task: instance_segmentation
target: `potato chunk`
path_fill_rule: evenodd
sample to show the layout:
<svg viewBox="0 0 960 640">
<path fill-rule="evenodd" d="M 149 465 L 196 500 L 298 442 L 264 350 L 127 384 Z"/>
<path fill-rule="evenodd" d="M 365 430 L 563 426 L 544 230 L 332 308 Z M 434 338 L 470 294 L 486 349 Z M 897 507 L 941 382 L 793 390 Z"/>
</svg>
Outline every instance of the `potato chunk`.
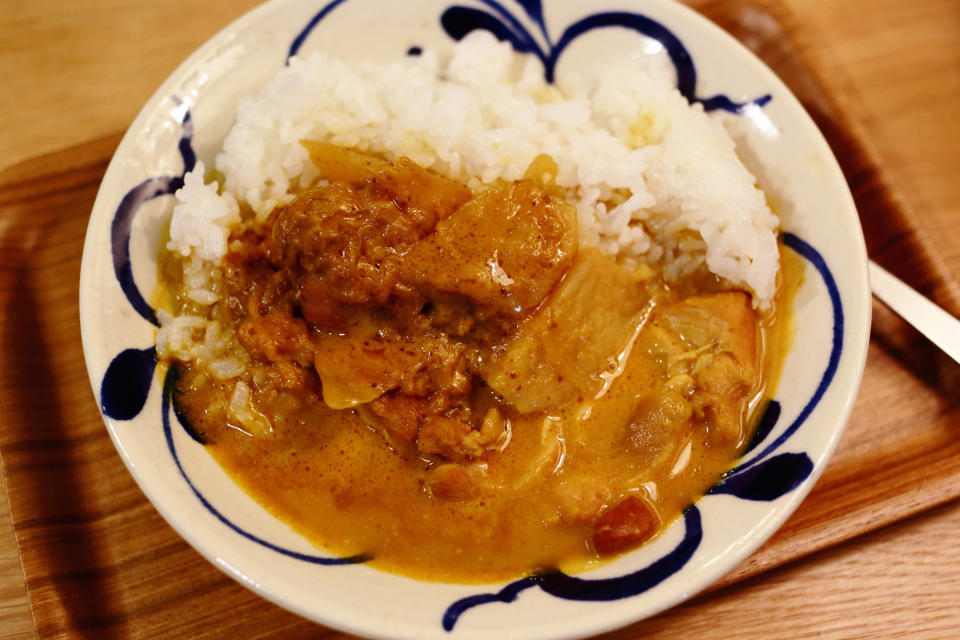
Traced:
<svg viewBox="0 0 960 640">
<path fill-rule="evenodd" d="M 467 298 L 478 308 L 500 315 L 519 319 L 537 307 L 545 298 L 572 262 L 578 246 L 576 212 L 551 185 L 543 182 L 543 173 L 549 174 L 551 161 L 534 162 L 525 179 L 486 190 L 438 224 L 434 233 L 413 247 L 405 257 L 401 272 L 403 280 L 432 298 L 452 294 Z"/>
<path fill-rule="evenodd" d="M 395 195 L 401 208 L 413 207 L 434 210 L 439 218 L 446 217 L 471 197 L 471 192 L 465 185 L 422 168 L 406 157 L 402 157 L 393 163 L 356 151 L 321 142 L 305 140 L 300 142 L 309 152 L 313 163 L 324 177 L 331 182 L 371 182 Z"/>
<path fill-rule="evenodd" d="M 594 248 L 581 250 L 567 275 L 552 296 L 531 318 L 524 322 L 504 350 L 493 354 L 481 373 L 486 382 L 521 413 L 537 412 L 564 404 L 579 397 L 592 397 L 604 387 L 602 373 L 611 372 L 617 367 L 617 359 L 633 338 L 648 304 L 649 296 L 639 275 L 613 261 Z"/>
<path fill-rule="evenodd" d="M 422 358 L 414 350 L 397 343 L 369 338 L 356 338 L 332 335 L 319 338 L 314 363 L 315 368 L 321 380 L 324 403 L 334 409 L 346 409 L 372 401 L 387 391 L 400 386 L 404 371 L 419 364 Z"/>
</svg>

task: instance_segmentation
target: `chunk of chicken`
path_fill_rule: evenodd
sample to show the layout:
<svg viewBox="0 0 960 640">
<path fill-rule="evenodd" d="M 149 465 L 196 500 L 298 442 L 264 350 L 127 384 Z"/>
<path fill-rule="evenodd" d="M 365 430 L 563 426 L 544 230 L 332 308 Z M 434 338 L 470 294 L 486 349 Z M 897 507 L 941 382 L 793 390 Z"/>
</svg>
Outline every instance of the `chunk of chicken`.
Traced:
<svg viewBox="0 0 960 640">
<path fill-rule="evenodd" d="M 300 280 L 314 287 L 313 296 L 324 296 L 319 303 L 305 304 L 305 311 L 331 303 L 362 305 L 383 304 L 393 291 L 398 266 L 403 253 L 432 230 L 437 218 L 432 212 L 412 212 L 399 209 L 388 194 L 371 194 L 369 185 L 336 183 L 324 188 L 304 190 L 293 202 L 276 214 L 271 231 L 276 250 L 271 255 L 278 267 L 286 266 L 294 271 Z M 317 277 L 328 285 L 323 289 L 318 286 Z M 309 321 L 322 327 L 319 320 L 309 317 Z"/>
<path fill-rule="evenodd" d="M 271 365 L 266 371 L 273 383 L 290 391 L 299 390 L 309 383 L 309 369 L 315 347 L 306 323 L 299 319 L 290 316 L 278 310 L 274 310 L 265 315 L 253 315 L 240 324 L 237 330 L 237 337 L 240 343 L 253 358 Z"/>
<path fill-rule="evenodd" d="M 604 480 L 581 474 L 572 476 L 568 474 L 556 487 L 556 501 L 560 520 L 566 523 L 586 524 L 595 520 L 600 512 L 608 505 L 613 497 L 610 488 Z"/>
<path fill-rule="evenodd" d="M 682 302 L 666 307 L 658 312 L 658 322 L 675 333 L 679 340 L 662 340 L 663 345 L 672 345 L 673 352 L 667 358 L 672 373 L 688 375 L 693 381 L 694 390 L 689 399 L 695 414 L 709 426 L 713 434 L 730 442 L 737 442 L 743 438 L 742 420 L 746 399 L 757 377 L 758 361 L 758 322 L 747 293 L 732 291 L 689 298 Z"/>
<path fill-rule="evenodd" d="M 687 429 L 694 410 L 692 398 L 695 388 L 693 378 L 685 374 L 677 374 L 666 381 L 662 386 L 658 385 L 640 398 L 625 426 L 626 441 L 636 452 L 645 465 L 652 467 L 660 464 L 669 457 L 673 456 L 683 440 L 682 433 Z"/>
<path fill-rule="evenodd" d="M 476 465 L 464 465 L 449 463 L 445 463 L 432 468 L 427 476 L 426 485 L 431 494 L 438 499 L 454 502 L 465 502 L 475 499 L 480 496 L 484 489 L 484 469 Z"/>
<path fill-rule="evenodd" d="M 392 163 L 352 151 L 320 143 L 307 143 L 316 164 L 331 182 L 329 186 L 306 189 L 271 218 L 270 258 L 279 273 L 290 273 L 299 285 L 297 294 L 301 314 L 314 326 L 331 331 L 342 330 L 357 308 L 384 305 L 396 297 L 397 273 L 403 256 L 410 248 L 433 230 L 438 220 L 448 216 L 472 195 L 465 186 L 421 168 L 404 158 Z"/>
<path fill-rule="evenodd" d="M 468 457 L 463 449 L 463 442 L 472 431 L 471 426 L 456 418 L 439 416 L 427 416 L 418 434 L 417 445 L 420 452 L 429 455 L 439 455 L 451 460 L 462 462 Z"/>
<path fill-rule="evenodd" d="M 384 433 L 388 436 L 388 440 L 395 439 L 400 443 L 411 443 L 415 441 L 421 425 L 430 410 L 429 403 L 425 398 L 415 397 L 400 393 L 395 390 L 382 395 L 369 403 L 359 407 L 360 414 L 368 423 L 382 429 Z"/>
</svg>

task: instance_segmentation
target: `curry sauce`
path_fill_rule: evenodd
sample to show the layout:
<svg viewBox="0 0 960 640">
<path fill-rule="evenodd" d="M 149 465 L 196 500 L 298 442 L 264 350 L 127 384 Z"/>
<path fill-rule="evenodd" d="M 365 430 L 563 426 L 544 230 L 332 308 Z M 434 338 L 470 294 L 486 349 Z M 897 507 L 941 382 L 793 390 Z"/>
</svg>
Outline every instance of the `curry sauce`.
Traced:
<svg viewBox="0 0 960 640">
<path fill-rule="evenodd" d="M 234 238 L 222 269 L 221 298 L 210 317 L 230 336 L 224 347 L 245 363 L 240 377 L 219 377 L 202 361 L 171 362 L 180 372 L 174 401 L 222 467 L 269 511 L 323 548 L 341 555 L 365 554 L 376 567 L 422 579 L 464 582 L 503 580 L 550 567 L 574 572 L 646 542 L 700 496 L 729 468 L 749 438 L 752 415 L 776 370 L 788 307 L 781 291 L 776 313 L 758 314 L 748 294 L 703 275 L 668 285 L 650 265 L 618 263 L 595 248 L 579 246 L 576 212 L 553 181 L 556 168 L 548 157 L 537 158 L 523 179 L 476 193 L 403 159 L 395 163 L 314 142 L 307 147 L 329 183 L 306 189 L 262 223 L 249 225 Z"/>
</svg>

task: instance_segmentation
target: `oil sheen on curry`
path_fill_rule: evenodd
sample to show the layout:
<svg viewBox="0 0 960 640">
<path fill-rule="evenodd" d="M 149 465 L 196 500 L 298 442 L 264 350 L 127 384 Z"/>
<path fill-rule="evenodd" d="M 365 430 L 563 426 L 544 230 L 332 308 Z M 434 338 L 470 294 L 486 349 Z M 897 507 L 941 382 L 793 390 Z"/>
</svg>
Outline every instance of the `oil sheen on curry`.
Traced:
<svg viewBox="0 0 960 640">
<path fill-rule="evenodd" d="M 502 580 L 549 568 L 577 571 L 646 543 L 713 485 L 744 448 L 760 398 L 778 365 L 783 292 L 771 312 L 756 313 L 749 296 L 705 275 L 667 285 L 651 266 L 617 262 L 591 247 L 579 247 L 576 213 L 554 182 L 556 166 L 548 156 L 539 156 L 520 180 L 473 193 L 465 186 L 430 172 L 403 158 L 394 163 L 320 143 L 305 143 L 325 181 L 234 236 L 224 262 L 220 303 L 211 318 L 233 331 L 228 345 L 246 366 L 240 380 L 221 381 L 195 362 L 170 362 L 179 371 L 176 399 L 180 412 L 224 468 L 267 509 L 321 547 L 342 555 L 365 554 L 376 567 L 421 579 L 466 582 Z M 190 303 L 181 296 L 173 303 L 187 309 Z"/>
</svg>

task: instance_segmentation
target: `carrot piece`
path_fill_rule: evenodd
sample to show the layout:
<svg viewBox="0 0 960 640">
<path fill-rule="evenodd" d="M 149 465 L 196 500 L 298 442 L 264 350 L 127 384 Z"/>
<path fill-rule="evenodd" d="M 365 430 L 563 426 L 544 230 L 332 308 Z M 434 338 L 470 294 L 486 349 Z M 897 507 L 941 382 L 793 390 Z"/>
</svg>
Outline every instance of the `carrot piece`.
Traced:
<svg viewBox="0 0 960 640">
<path fill-rule="evenodd" d="M 656 532 L 657 524 L 655 516 L 645 502 L 631 494 L 614 507 L 603 512 L 594 523 L 592 539 L 594 548 L 599 555 L 608 555 L 619 553 L 637 546 L 649 539 Z"/>
</svg>

